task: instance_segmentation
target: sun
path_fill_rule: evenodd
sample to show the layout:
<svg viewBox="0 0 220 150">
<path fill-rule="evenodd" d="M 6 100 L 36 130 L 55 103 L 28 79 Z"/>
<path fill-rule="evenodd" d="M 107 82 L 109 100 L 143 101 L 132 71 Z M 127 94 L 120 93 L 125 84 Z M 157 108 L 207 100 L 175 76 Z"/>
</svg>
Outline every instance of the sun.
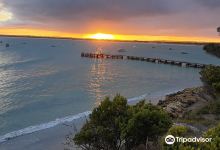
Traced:
<svg viewBox="0 0 220 150">
<path fill-rule="evenodd" d="M 110 34 L 98 33 L 92 35 L 90 35 L 89 38 L 93 39 L 106 40 L 111 40 L 115 39 L 114 35 Z"/>
</svg>

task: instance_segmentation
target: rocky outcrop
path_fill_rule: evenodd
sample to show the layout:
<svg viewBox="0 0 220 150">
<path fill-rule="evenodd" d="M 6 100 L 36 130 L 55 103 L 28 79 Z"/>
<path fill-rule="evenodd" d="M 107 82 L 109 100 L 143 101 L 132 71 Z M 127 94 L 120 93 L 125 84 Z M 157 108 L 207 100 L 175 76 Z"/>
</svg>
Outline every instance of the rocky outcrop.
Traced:
<svg viewBox="0 0 220 150">
<path fill-rule="evenodd" d="M 198 87 L 196 88 L 188 88 L 173 94 L 167 95 L 165 98 L 165 100 L 160 100 L 158 104 L 160 106 L 166 111 L 174 118 L 181 117 L 183 117 L 185 113 L 191 110 L 195 109 L 200 106 L 203 106 L 204 104 L 208 104 L 206 103 L 214 98 L 210 95 L 207 90 L 206 90 L 202 87 Z"/>
</svg>

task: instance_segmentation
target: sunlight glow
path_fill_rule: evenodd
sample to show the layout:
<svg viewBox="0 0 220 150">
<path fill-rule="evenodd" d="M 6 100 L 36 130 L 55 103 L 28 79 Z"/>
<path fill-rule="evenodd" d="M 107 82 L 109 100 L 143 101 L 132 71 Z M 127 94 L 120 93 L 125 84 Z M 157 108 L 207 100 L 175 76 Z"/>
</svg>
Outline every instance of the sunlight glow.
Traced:
<svg viewBox="0 0 220 150">
<path fill-rule="evenodd" d="M 114 35 L 110 34 L 98 33 L 97 33 L 93 35 L 89 35 L 88 38 L 94 39 L 105 40 L 111 40 L 115 39 Z"/>
<path fill-rule="evenodd" d="M 220 43 L 220 39 L 219 36 L 213 37 L 195 37 L 187 36 L 189 37 L 179 36 L 158 36 L 138 35 L 130 35 L 110 34 L 89 34 L 74 34 L 70 32 L 62 32 L 50 30 L 46 30 L 30 28 L 14 28 L 10 27 L 10 28 L 1 27 L 0 30 L 0 35 L 8 35 L 27 36 L 47 37 L 67 38 L 71 38 L 90 39 L 104 40 L 108 40 L 137 41 L 148 41 L 152 42 L 156 41 L 163 42 L 161 41 L 168 42 L 210 42 L 215 43 L 213 42 Z"/>
</svg>

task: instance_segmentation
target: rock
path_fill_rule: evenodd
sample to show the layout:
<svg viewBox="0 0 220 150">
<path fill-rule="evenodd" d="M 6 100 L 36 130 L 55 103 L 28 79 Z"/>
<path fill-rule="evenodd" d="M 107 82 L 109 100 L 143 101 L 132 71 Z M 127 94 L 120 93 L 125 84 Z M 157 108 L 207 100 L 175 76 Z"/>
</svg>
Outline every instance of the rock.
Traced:
<svg viewBox="0 0 220 150">
<path fill-rule="evenodd" d="M 160 100 L 157 105 L 161 106 L 165 111 L 167 111 L 170 116 L 174 118 L 180 117 L 184 116 L 184 115 L 189 109 L 191 107 L 195 104 L 201 101 L 208 101 L 214 98 L 202 87 L 198 87 L 196 88 L 188 88 L 181 91 L 175 92 L 177 93 L 170 94 L 166 96 L 164 101 Z"/>
</svg>

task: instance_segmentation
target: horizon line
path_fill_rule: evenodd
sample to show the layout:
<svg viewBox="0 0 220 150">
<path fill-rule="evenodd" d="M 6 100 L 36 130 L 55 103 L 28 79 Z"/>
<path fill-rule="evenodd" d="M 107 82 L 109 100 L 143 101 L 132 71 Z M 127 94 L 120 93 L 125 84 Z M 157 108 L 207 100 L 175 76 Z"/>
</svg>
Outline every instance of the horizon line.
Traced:
<svg viewBox="0 0 220 150">
<path fill-rule="evenodd" d="M 132 42 L 149 43 L 165 43 L 182 44 L 186 44 L 201 45 L 209 43 L 213 43 L 220 44 L 220 42 L 201 41 L 189 41 L 191 40 L 187 41 L 183 40 L 184 41 L 166 40 L 131 40 L 115 39 L 100 39 L 84 38 L 71 37 L 63 36 L 45 36 L 29 35 L 16 35 L 4 34 L 0 34 L 0 37 L 18 37 L 23 38 L 21 37 L 26 38 L 40 38 L 57 39 L 63 39 L 78 40 L 95 41 L 100 41 L 117 42 Z"/>
</svg>

